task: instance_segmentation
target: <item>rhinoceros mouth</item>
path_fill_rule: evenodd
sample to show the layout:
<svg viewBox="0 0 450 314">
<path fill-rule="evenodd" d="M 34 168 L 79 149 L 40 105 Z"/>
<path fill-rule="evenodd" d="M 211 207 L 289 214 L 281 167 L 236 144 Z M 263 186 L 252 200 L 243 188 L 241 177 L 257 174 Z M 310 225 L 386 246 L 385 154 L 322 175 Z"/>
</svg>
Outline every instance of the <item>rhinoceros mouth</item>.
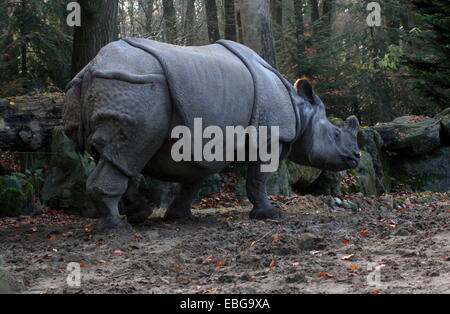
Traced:
<svg viewBox="0 0 450 314">
<path fill-rule="evenodd" d="M 341 158 L 344 163 L 350 168 L 356 168 L 358 165 L 360 160 L 359 156 L 343 155 L 341 155 Z"/>
</svg>

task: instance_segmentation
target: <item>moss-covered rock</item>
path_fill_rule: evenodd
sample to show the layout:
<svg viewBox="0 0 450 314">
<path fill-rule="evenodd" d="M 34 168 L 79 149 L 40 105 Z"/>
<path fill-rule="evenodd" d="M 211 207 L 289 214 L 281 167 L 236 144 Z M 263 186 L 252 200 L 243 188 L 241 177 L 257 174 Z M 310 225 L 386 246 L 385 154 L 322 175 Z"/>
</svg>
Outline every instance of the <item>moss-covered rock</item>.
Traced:
<svg viewBox="0 0 450 314">
<path fill-rule="evenodd" d="M 440 122 L 438 119 L 418 116 L 405 116 L 394 119 L 392 122 L 377 124 L 375 128 L 384 140 L 384 148 L 388 151 L 414 156 L 427 153 L 440 146 Z"/>
<path fill-rule="evenodd" d="M 342 190 L 341 186 L 342 184 L 342 179 L 345 177 L 346 173 L 345 171 L 328 171 L 326 170 L 321 173 L 317 180 L 316 180 L 308 187 L 301 194 L 325 195 L 342 195 Z"/>
<path fill-rule="evenodd" d="M 372 195 L 377 194 L 376 180 L 377 179 L 371 155 L 368 153 L 363 151 L 361 154 L 361 159 L 358 167 L 350 172 L 356 176 L 356 184 L 348 188 L 345 192 L 350 193 L 355 193 L 360 192 L 366 195 Z"/>
<path fill-rule="evenodd" d="M 381 155 L 382 155 L 383 140 L 379 134 L 374 127 L 361 127 L 358 133 L 358 145 L 361 151 L 366 152 L 370 155 L 373 164 L 373 168 L 375 172 L 375 175 L 373 184 L 375 185 L 377 193 L 384 193 L 389 192 L 390 188 L 390 182 L 385 182 L 389 180 L 388 179 L 384 172 L 383 167 Z"/>
<path fill-rule="evenodd" d="M 0 217 L 27 215 L 32 215 L 39 211 L 39 205 L 33 203 L 33 186 L 28 182 L 21 182 L 17 177 L 13 176 L 6 176 L 0 177 Z"/>
<path fill-rule="evenodd" d="M 392 159 L 391 157 L 390 168 L 392 176 L 399 182 L 419 191 L 425 191 L 444 192 L 450 190 L 450 147 L 441 147 L 428 154 L 422 156 L 410 157 L 396 156 Z"/>
<path fill-rule="evenodd" d="M 88 217 L 97 216 L 97 212 L 86 196 L 86 181 L 90 172 L 94 169 L 95 165 L 92 159 L 87 155 L 81 156 L 75 152 L 75 145 L 64 133 L 62 129 L 53 129 L 51 148 L 53 154 L 49 166 L 49 168 L 42 191 L 42 197 L 44 201 L 52 207 L 57 208 L 73 213 Z"/>
<path fill-rule="evenodd" d="M 316 168 L 300 165 L 290 161 L 287 161 L 286 164 L 289 174 L 289 183 L 294 190 L 301 193 L 305 189 L 309 186 L 319 177 L 322 172 L 322 170 Z"/>
<path fill-rule="evenodd" d="M 290 195 L 292 192 L 289 182 L 289 172 L 288 167 L 285 161 L 281 161 L 278 170 L 271 175 L 268 180 L 266 186 L 268 195 Z M 236 179 L 235 191 L 237 195 L 242 196 L 247 196 L 246 189 L 246 180 L 247 166 L 243 165 L 239 165 L 236 167 L 237 181 Z"/>
<path fill-rule="evenodd" d="M 437 114 L 435 118 L 439 120 L 441 124 L 441 144 L 444 145 L 450 145 L 450 107 Z"/>
</svg>

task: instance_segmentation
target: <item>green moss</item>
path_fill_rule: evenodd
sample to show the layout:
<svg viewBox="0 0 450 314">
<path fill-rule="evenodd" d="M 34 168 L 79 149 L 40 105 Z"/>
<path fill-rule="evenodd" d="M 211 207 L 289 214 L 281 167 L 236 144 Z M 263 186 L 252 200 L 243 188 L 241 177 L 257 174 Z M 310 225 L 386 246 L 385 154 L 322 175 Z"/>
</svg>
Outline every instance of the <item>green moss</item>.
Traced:
<svg viewBox="0 0 450 314">
<path fill-rule="evenodd" d="M 14 188 L 7 188 L 0 192 L 0 216 L 4 216 L 13 215 L 17 213 L 21 208 L 25 199 L 25 196 L 23 192 L 18 190 Z"/>
<path fill-rule="evenodd" d="M 31 183 L 27 183 L 24 188 L 23 191 L 25 192 L 23 192 L 25 199 L 27 199 L 33 196 L 34 190 L 33 185 Z"/>
<path fill-rule="evenodd" d="M 356 169 L 351 169 L 346 171 L 348 172 L 346 173 L 352 174 L 350 175 L 356 176 L 358 174 Z"/>
</svg>

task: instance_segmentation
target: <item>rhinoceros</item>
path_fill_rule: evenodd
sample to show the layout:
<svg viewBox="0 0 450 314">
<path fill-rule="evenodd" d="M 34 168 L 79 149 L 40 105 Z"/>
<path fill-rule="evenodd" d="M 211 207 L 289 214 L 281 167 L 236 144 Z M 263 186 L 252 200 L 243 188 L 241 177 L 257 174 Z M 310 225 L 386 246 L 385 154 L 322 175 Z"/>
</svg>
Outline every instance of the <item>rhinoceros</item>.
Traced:
<svg viewBox="0 0 450 314">
<path fill-rule="evenodd" d="M 195 118 L 202 118 L 203 127 L 214 126 L 224 130 L 228 126 L 279 127 L 279 158 L 318 168 L 338 171 L 357 167 L 360 157 L 357 143 L 358 119 L 354 116 L 347 118 L 343 127 L 339 129 L 328 121 L 324 105 L 307 80 L 299 80 L 294 86 L 250 48 L 235 42 L 222 40 L 210 45 L 191 47 L 177 46 L 145 39 L 131 38 L 113 42 L 102 48 L 98 54 L 67 86 L 63 116 L 64 129 L 67 135 L 75 141 L 80 151 L 88 151 L 94 158 L 97 165 L 87 179 L 86 188 L 87 194 L 102 216 L 105 228 L 129 227 L 128 222 L 119 217 L 118 203 L 127 190 L 130 179 L 141 173 L 160 180 L 180 183 L 178 192 L 165 214 L 165 219 L 183 219 L 191 216 L 191 207 L 205 178 L 228 167 L 233 162 L 216 160 L 210 161 L 201 160 L 175 161 L 171 154 L 175 139 L 171 137 L 171 131 L 177 126 L 184 126 L 192 130 Z M 248 197 L 253 206 L 249 217 L 253 219 L 279 218 L 282 214 L 267 200 L 266 183 L 271 173 L 261 171 L 262 160 L 243 159 L 248 166 L 246 185 Z M 126 212 L 127 220 L 149 216 L 135 208 Z"/>
</svg>

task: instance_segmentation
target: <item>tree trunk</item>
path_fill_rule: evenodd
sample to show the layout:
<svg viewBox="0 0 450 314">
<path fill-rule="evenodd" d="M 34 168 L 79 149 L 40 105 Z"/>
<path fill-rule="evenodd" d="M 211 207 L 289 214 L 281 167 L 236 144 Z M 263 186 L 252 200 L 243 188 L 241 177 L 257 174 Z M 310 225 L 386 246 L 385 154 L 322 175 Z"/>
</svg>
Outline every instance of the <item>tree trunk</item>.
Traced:
<svg viewBox="0 0 450 314">
<path fill-rule="evenodd" d="M 139 3 L 140 7 L 144 13 L 145 17 L 145 27 L 144 25 L 145 36 L 151 38 L 153 37 L 153 29 L 152 25 L 153 21 L 154 1 L 155 0 L 139 0 Z"/>
<path fill-rule="evenodd" d="M 281 27 L 283 23 L 283 15 L 282 4 L 282 0 L 271 0 L 271 9 L 273 20 L 277 25 Z"/>
<path fill-rule="evenodd" d="M 214 43 L 220 39 L 220 36 L 218 22 L 218 18 L 216 0 L 205 0 L 205 7 L 206 11 L 207 21 L 208 34 L 210 43 Z"/>
<path fill-rule="evenodd" d="M 225 24 L 226 22 L 225 29 L 225 39 L 230 40 L 237 41 L 236 19 L 235 0 L 225 0 Z"/>
<path fill-rule="evenodd" d="M 187 4 L 186 12 L 185 17 L 184 34 L 185 40 L 185 44 L 189 46 L 194 44 L 194 37 L 193 28 L 195 16 L 195 0 L 189 0 Z"/>
<path fill-rule="evenodd" d="M 311 21 L 312 23 L 316 22 L 319 18 L 319 7 L 318 0 L 308 0 L 309 8 L 310 9 Z"/>
<path fill-rule="evenodd" d="M 111 42 L 118 39 L 118 29 L 117 25 L 118 13 L 118 0 L 79 0 L 81 8 L 81 27 L 75 27 L 74 34 L 74 38 L 72 64 L 72 78 L 87 65 L 96 55 L 101 48 Z"/>
<path fill-rule="evenodd" d="M 326 37 L 330 37 L 331 36 L 331 32 L 333 17 L 333 10 L 334 0 L 324 0 L 323 2 L 322 15 L 326 17 L 325 20 L 325 26 L 324 24 L 325 31 L 325 35 Z"/>
<path fill-rule="evenodd" d="M 240 12 L 243 31 L 243 40 L 244 44 L 256 51 L 264 59 L 270 64 L 276 68 L 277 67 L 276 54 L 274 43 L 270 13 L 270 0 L 240 0 Z"/>
<path fill-rule="evenodd" d="M 165 23 L 165 27 L 166 41 L 169 43 L 175 43 L 177 39 L 176 17 L 176 14 L 173 0 L 163 0 L 163 18 Z"/>
<path fill-rule="evenodd" d="M 21 8 L 20 15 L 21 23 L 20 30 L 22 42 L 21 45 L 21 75 L 23 80 L 22 85 L 23 83 L 23 88 L 27 89 L 28 73 L 27 48 L 28 44 L 28 36 L 27 26 L 27 21 L 28 0 L 21 0 Z"/>
<path fill-rule="evenodd" d="M 297 77 L 303 77 L 304 73 L 300 66 L 302 59 L 306 57 L 306 54 L 304 42 L 304 30 L 303 7 L 303 0 L 297 0 L 294 2 L 295 22 L 296 44 L 296 50 L 298 50 L 294 52 L 294 59 L 297 66 Z"/>
</svg>

